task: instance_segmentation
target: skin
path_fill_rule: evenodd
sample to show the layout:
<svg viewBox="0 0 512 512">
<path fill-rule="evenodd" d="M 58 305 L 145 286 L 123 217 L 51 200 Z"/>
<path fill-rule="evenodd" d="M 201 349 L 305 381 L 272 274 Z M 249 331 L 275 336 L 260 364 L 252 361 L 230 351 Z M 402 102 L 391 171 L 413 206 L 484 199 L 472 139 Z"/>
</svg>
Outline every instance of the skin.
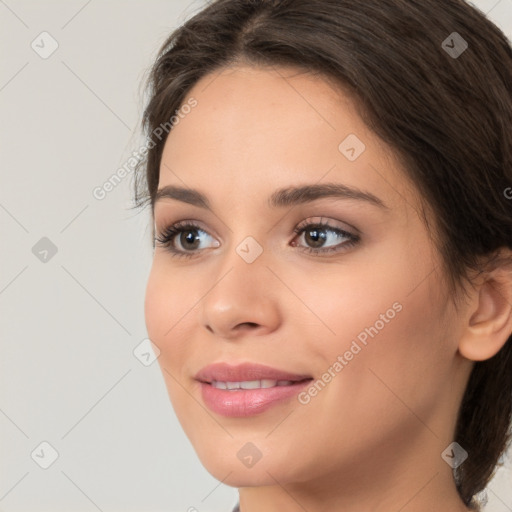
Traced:
<svg viewBox="0 0 512 512">
<path fill-rule="evenodd" d="M 166 247 L 157 244 L 146 290 L 145 313 L 148 335 L 161 352 L 158 359 L 176 415 L 206 469 L 223 483 L 239 488 L 241 512 L 309 511 L 448 512 L 468 511 L 457 494 L 450 467 L 440 455 L 453 440 L 457 412 L 474 360 L 490 358 L 504 344 L 512 327 L 509 295 L 483 280 L 457 312 L 453 307 L 441 269 L 441 259 L 418 214 L 420 203 L 415 187 L 406 178 L 391 150 L 364 125 L 349 96 L 322 78 L 287 68 L 258 68 L 241 64 L 204 77 L 188 94 L 199 102 L 172 130 L 164 146 L 159 186 L 174 185 L 196 189 L 208 196 L 213 212 L 168 197 L 155 202 L 154 213 L 156 235 L 175 222 L 189 220 L 199 224 L 201 243 L 190 258 L 176 258 Z M 255 362 L 320 379 L 365 328 L 371 326 L 397 302 L 402 308 L 307 405 L 294 398 L 248 418 L 227 418 L 206 409 L 195 374 L 207 364 L 222 361 L 230 363 Z M 388 209 L 355 199 L 323 198 L 290 207 L 269 207 L 266 199 L 278 188 L 327 182 L 343 184 L 373 193 Z M 296 235 L 292 229 L 322 220 L 337 228 L 361 235 L 357 245 L 343 249 L 346 240 L 327 230 L 325 246 L 317 246 L 308 234 Z M 350 134 L 356 134 L 367 148 L 355 161 L 349 161 L 337 147 Z M 261 255 L 249 265 L 236 251 L 237 246 L 249 235 L 264 249 Z M 238 459 L 237 452 L 250 441 L 263 457 L 249 469 Z M 341 247 L 339 252 L 309 254 L 307 247 Z M 173 245 L 184 252 L 184 236 L 176 236 Z"/>
</svg>

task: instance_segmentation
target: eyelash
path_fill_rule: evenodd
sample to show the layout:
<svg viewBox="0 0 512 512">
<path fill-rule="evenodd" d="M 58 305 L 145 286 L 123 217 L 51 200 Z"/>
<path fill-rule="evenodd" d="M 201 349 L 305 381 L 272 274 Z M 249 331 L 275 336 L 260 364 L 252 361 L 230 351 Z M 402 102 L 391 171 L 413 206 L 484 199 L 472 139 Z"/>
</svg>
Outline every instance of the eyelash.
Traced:
<svg viewBox="0 0 512 512">
<path fill-rule="evenodd" d="M 323 253 L 340 252 L 355 245 L 360 241 L 360 237 L 353 234 L 332 226 L 327 223 L 320 221 L 321 222 L 310 223 L 302 226 L 300 225 L 294 228 L 294 233 L 299 236 L 310 228 L 316 228 L 320 230 L 328 230 L 346 238 L 348 240 L 341 243 L 336 246 L 323 249 L 318 249 L 307 247 L 300 247 L 304 252 L 316 254 Z M 175 257 L 181 257 L 190 258 L 196 256 L 199 251 L 189 251 L 185 252 L 174 248 L 171 243 L 177 235 L 187 231 L 198 231 L 207 232 L 198 225 L 188 221 L 181 221 L 165 228 L 160 235 L 155 237 L 155 241 L 161 246 L 171 253 Z"/>
</svg>

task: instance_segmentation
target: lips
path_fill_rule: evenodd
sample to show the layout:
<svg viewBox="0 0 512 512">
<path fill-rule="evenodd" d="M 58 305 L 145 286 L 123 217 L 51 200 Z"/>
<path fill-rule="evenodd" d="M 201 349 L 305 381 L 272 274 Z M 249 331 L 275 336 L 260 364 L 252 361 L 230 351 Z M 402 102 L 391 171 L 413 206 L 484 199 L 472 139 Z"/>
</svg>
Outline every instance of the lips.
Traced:
<svg viewBox="0 0 512 512">
<path fill-rule="evenodd" d="M 246 417 L 262 413 L 268 409 L 285 403 L 295 396 L 312 380 L 312 376 L 301 374 L 295 374 L 258 364 L 248 363 L 232 366 L 225 363 L 217 363 L 205 367 L 196 374 L 195 379 L 200 382 L 201 396 L 206 406 L 215 413 L 228 417 Z"/>
<path fill-rule="evenodd" d="M 211 383 L 215 381 L 226 382 L 260 381 L 265 380 L 285 381 L 298 382 L 313 378 L 309 375 L 301 374 L 294 374 L 263 365 L 251 363 L 245 363 L 234 366 L 229 365 L 226 363 L 217 363 L 206 366 L 196 374 L 195 379 L 205 383 Z"/>
</svg>

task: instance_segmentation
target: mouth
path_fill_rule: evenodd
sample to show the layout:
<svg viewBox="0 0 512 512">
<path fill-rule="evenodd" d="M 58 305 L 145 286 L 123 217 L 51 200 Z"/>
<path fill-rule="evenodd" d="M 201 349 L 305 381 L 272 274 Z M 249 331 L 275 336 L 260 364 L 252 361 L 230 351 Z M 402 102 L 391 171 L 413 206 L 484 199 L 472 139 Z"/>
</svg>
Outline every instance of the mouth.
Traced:
<svg viewBox="0 0 512 512">
<path fill-rule="evenodd" d="M 206 367 L 196 374 L 195 379 L 201 384 L 201 392 L 204 403 L 209 409 L 218 414 L 229 417 L 246 417 L 262 413 L 271 407 L 283 404 L 299 393 L 313 378 L 309 375 L 295 374 L 258 364 L 248 363 L 232 366 L 225 363 L 216 363 Z"/>
<path fill-rule="evenodd" d="M 203 368 L 195 375 L 195 379 L 201 382 L 212 384 L 213 382 L 230 383 L 238 383 L 245 384 L 259 382 L 258 387 L 273 387 L 281 382 L 292 383 L 312 378 L 312 376 L 303 374 L 296 374 L 264 365 L 248 362 L 236 365 L 230 365 L 223 362 L 208 365 Z M 254 388 L 245 388 L 249 390 Z"/>
<path fill-rule="evenodd" d="M 238 381 L 234 382 L 224 381 L 218 381 L 206 382 L 209 384 L 218 389 L 223 389 L 231 391 L 258 389 L 267 389 L 282 386 L 290 386 L 297 383 L 304 382 L 302 381 L 280 380 L 262 379 L 264 380 Z M 307 381 L 311 379 L 303 379 Z"/>
</svg>

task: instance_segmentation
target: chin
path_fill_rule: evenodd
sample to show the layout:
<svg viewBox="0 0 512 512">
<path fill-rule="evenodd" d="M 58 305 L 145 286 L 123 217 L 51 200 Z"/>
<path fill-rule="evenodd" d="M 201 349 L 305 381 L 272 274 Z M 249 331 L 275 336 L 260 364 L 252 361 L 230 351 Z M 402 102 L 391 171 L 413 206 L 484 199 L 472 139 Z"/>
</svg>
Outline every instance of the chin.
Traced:
<svg viewBox="0 0 512 512">
<path fill-rule="evenodd" d="M 261 454 L 261 458 L 255 462 L 248 459 L 244 461 L 244 456 L 247 457 L 246 453 L 250 453 L 250 448 L 240 452 L 240 459 L 237 453 L 240 449 L 238 447 L 233 450 L 233 455 L 226 453 L 219 453 L 218 447 L 212 446 L 207 449 L 196 452 L 202 464 L 209 473 L 215 478 L 225 484 L 232 487 L 242 487 L 265 486 L 275 485 L 277 481 L 282 484 L 286 483 L 293 479 L 292 470 L 289 457 L 270 451 L 266 454 Z"/>
<path fill-rule="evenodd" d="M 246 487 L 257 487 L 272 486 L 276 484 L 276 480 L 282 484 L 288 482 L 279 472 L 264 468 L 256 469 L 254 466 L 253 468 L 221 467 L 217 464 L 213 464 L 209 466 L 204 465 L 206 469 L 212 476 L 226 485 L 237 488 Z"/>
</svg>

